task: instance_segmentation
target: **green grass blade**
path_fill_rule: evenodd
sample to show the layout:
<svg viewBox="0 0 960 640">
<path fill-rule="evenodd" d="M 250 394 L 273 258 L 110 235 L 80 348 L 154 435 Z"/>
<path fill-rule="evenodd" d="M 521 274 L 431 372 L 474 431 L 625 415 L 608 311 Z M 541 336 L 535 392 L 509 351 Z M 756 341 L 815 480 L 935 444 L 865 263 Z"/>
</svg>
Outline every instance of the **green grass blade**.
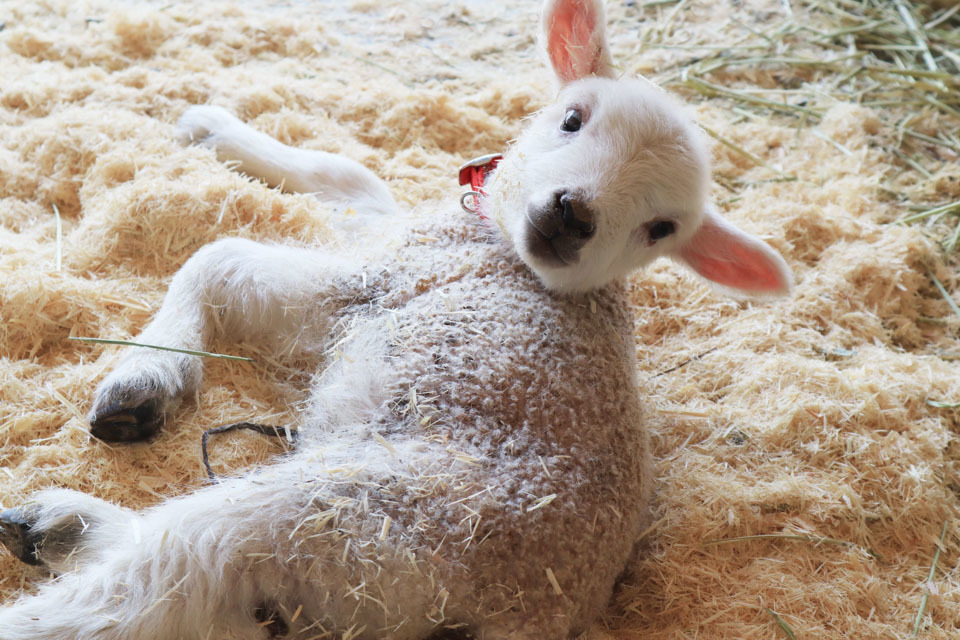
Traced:
<svg viewBox="0 0 960 640">
<path fill-rule="evenodd" d="M 949 409 L 960 408 L 960 402 L 943 402 L 931 400 L 927 400 L 926 403 L 930 406 L 937 408 L 945 408 Z"/>
<path fill-rule="evenodd" d="M 932 272 L 929 275 L 936 287 L 944 298 L 953 312 L 960 318 L 960 308 L 949 293 Z"/>
<path fill-rule="evenodd" d="M 122 340 L 106 339 L 82 337 L 69 337 L 70 340 L 90 343 L 140 347 L 145 348 L 179 353 L 201 357 L 217 358 L 229 360 L 253 362 L 252 358 L 199 351 L 154 345 Z"/>
<path fill-rule="evenodd" d="M 764 609 L 773 619 L 784 632 L 790 640 L 797 640 L 796 634 L 786 621 L 781 618 L 776 612 L 764 606 Z"/>
<path fill-rule="evenodd" d="M 949 521 L 945 521 L 941 533 L 936 549 L 927 580 L 927 584 L 931 583 L 935 575 L 935 573 L 948 527 Z M 915 638 L 918 634 L 919 630 L 925 611 L 929 595 L 929 588 L 925 586 L 924 593 L 921 600 L 921 604 L 914 623 L 912 634 Z"/>
</svg>

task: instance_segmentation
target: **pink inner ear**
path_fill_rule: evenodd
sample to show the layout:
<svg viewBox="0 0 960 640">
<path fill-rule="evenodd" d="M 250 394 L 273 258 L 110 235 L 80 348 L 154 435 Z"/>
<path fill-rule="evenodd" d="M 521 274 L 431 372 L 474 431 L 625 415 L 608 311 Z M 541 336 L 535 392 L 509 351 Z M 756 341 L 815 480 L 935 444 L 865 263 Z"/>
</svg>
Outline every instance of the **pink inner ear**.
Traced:
<svg viewBox="0 0 960 640">
<path fill-rule="evenodd" d="M 725 223 L 708 217 L 697 232 L 679 252 L 680 257 L 693 269 L 703 277 L 718 284 L 750 293 L 784 293 L 790 290 L 791 282 L 790 274 L 782 258 L 763 242 Z"/>
<path fill-rule="evenodd" d="M 600 73 L 603 59 L 600 44 L 591 42 L 597 23 L 597 16 L 592 2 L 580 0 L 565 0 L 557 3 L 555 10 L 549 20 L 547 50 L 552 64 L 556 73 L 563 82 L 569 82 L 593 74 Z"/>
</svg>

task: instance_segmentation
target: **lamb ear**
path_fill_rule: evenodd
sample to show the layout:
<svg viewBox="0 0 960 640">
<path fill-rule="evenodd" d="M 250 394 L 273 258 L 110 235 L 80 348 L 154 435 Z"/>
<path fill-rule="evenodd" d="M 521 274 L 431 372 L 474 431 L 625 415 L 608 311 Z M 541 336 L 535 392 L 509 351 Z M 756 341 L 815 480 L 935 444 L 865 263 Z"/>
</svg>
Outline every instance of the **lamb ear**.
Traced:
<svg viewBox="0 0 960 640">
<path fill-rule="evenodd" d="M 704 214 L 703 223 L 693 236 L 683 245 L 677 248 L 675 255 L 700 275 L 713 282 L 749 295 L 781 295 L 789 293 L 792 288 L 792 275 L 782 257 L 761 240 L 742 231 L 726 221 L 708 206 Z"/>
<path fill-rule="evenodd" d="M 601 0 L 547 0 L 544 5 L 542 20 L 542 45 L 546 50 L 552 67 L 561 85 L 592 75 L 614 77 L 605 36 L 605 17 Z"/>
</svg>

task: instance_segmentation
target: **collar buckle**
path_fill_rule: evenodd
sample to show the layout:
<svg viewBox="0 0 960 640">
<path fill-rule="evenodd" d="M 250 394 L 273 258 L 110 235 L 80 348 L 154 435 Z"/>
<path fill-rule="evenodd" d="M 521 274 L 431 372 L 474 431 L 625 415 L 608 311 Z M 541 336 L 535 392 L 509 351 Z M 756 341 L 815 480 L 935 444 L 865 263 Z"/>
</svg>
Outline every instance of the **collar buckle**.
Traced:
<svg viewBox="0 0 960 640">
<path fill-rule="evenodd" d="M 479 197 L 485 195 L 483 188 L 487 175 L 496 168 L 503 155 L 496 153 L 480 156 L 469 161 L 461 166 L 458 171 L 460 185 L 465 187 L 468 183 L 471 187 L 471 191 L 465 192 L 460 199 L 461 207 L 466 211 L 485 218 L 479 211 Z M 467 203 L 470 197 L 474 198 L 472 209 Z"/>
</svg>

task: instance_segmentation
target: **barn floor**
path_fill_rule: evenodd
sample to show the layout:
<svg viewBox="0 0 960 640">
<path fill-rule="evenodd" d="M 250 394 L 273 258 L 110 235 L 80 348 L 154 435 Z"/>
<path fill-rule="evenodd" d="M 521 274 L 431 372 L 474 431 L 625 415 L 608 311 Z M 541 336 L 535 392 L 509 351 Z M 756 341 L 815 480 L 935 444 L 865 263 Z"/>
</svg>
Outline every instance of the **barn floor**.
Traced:
<svg viewBox="0 0 960 640">
<path fill-rule="evenodd" d="M 632 277 L 640 387 L 648 408 L 659 481 L 643 552 L 590 638 L 908 638 L 956 638 L 960 632 L 960 438 L 960 309 L 960 272 L 955 251 L 958 206 L 904 225 L 903 218 L 960 200 L 958 66 L 960 13 L 902 0 L 905 15 L 874 2 L 795 0 L 607 2 L 614 59 L 624 73 L 646 75 L 683 97 L 714 138 L 715 199 L 724 214 L 780 250 L 796 274 L 796 291 L 790 299 L 753 303 L 727 299 L 674 264 L 664 262 Z M 175 145 L 172 125 L 189 104 L 217 103 L 286 143 L 348 154 L 386 178 L 402 205 L 457 207 L 456 167 L 467 159 L 507 147 L 522 119 L 549 99 L 550 86 L 533 45 L 538 4 L 498 1 L 142 3 L 0 0 L 0 505 L 16 505 L 44 486 L 72 487 L 133 507 L 144 507 L 205 484 L 198 443 L 202 429 L 239 420 L 291 424 L 308 382 L 293 362 L 277 361 L 249 346 L 220 348 L 254 357 L 256 364 L 211 361 L 199 396 L 150 445 L 110 446 L 89 439 L 84 418 L 93 388 L 123 349 L 70 341 L 70 337 L 132 338 L 156 310 L 171 274 L 201 245 L 227 235 L 321 244 L 348 243 L 337 213 L 320 208 L 309 196 L 284 194 L 229 171 L 208 150 Z M 213 457 L 220 472 L 265 463 L 281 449 L 255 434 L 218 439 Z M 6 601 L 32 589 L 46 577 L 0 552 L 0 595 Z M 923 57 L 922 46 L 893 38 L 922 35 L 922 25 L 942 39 L 927 47 L 937 71 L 909 66 Z"/>
</svg>

